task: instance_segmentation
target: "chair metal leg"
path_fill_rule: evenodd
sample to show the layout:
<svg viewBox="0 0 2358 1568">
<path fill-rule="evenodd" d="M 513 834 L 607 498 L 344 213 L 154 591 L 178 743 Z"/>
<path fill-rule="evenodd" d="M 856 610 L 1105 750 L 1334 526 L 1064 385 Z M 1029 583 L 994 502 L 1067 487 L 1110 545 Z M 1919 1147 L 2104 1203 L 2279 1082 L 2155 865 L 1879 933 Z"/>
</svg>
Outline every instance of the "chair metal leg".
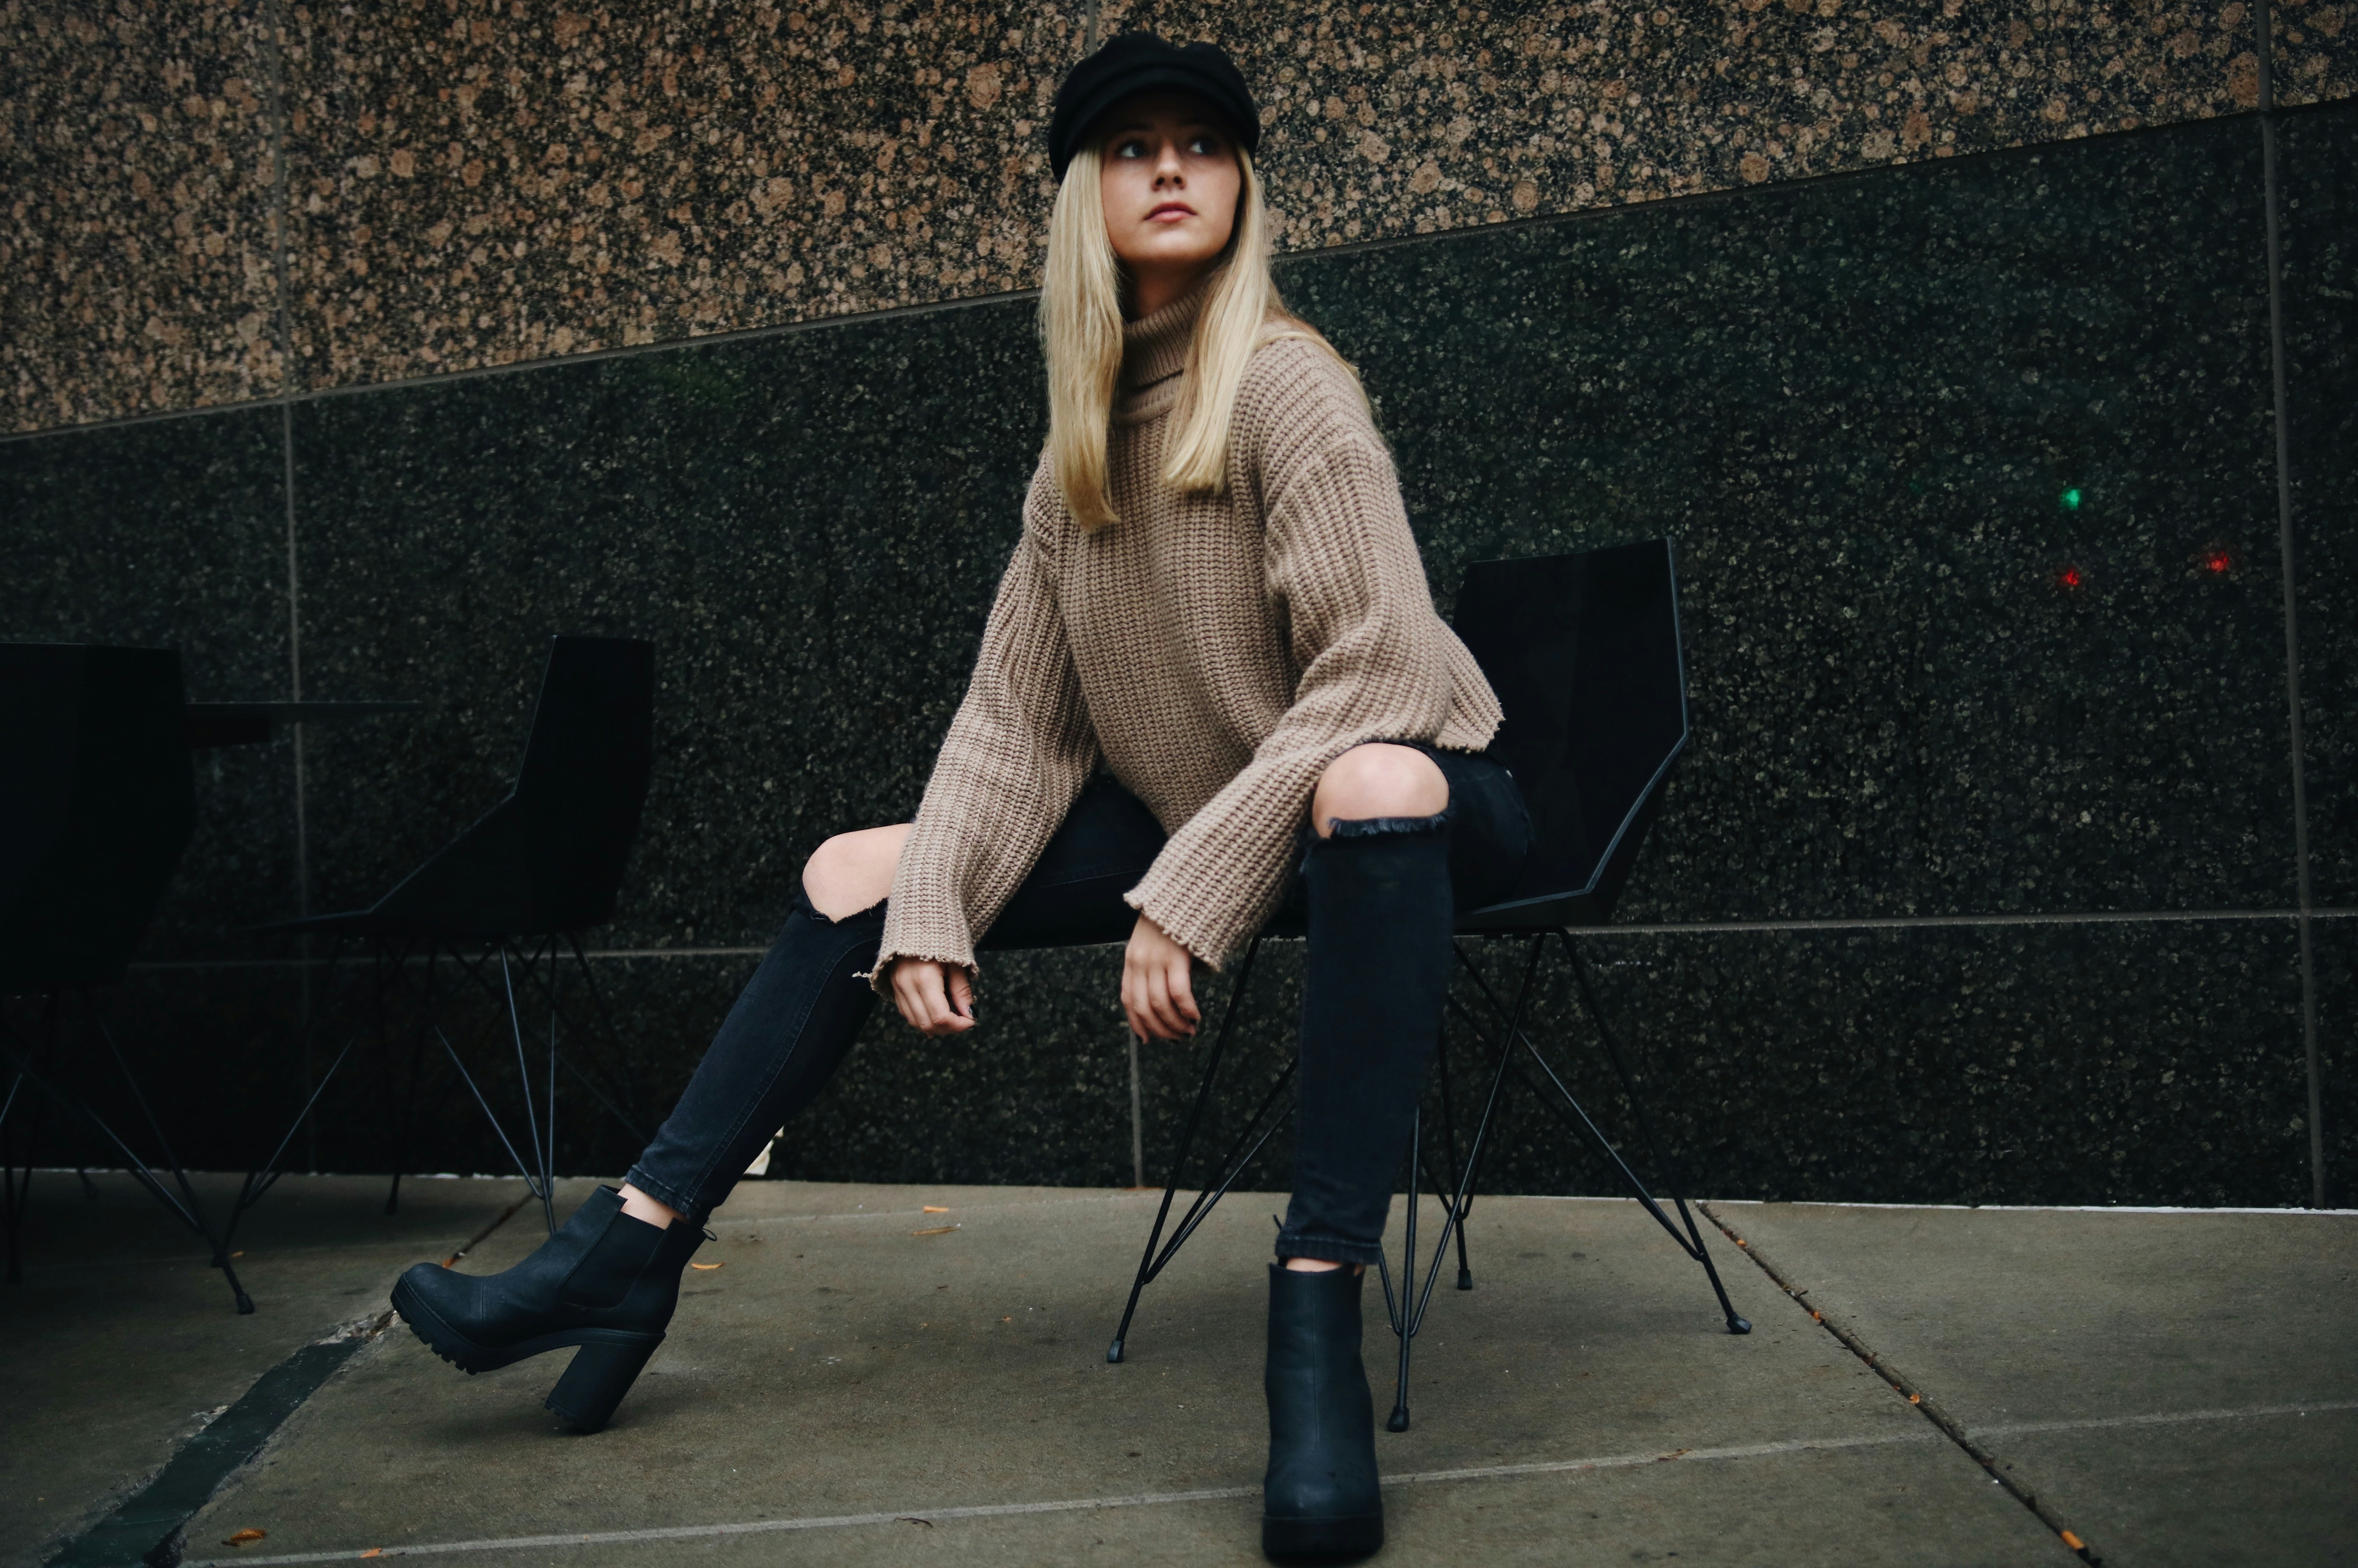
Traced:
<svg viewBox="0 0 2358 1568">
<path fill-rule="evenodd" d="M 422 979 L 423 1000 L 418 1021 L 411 1030 L 410 1066 L 402 1091 L 402 1102 L 391 1163 L 392 1171 L 384 1213 L 388 1216 L 397 1214 L 401 1184 L 414 1153 L 418 1086 L 424 1068 L 428 1021 L 433 1015 L 438 963 L 438 954 L 429 946 Z M 392 1049 L 388 1027 L 384 1044 L 389 1055 Z"/>
<path fill-rule="evenodd" d="M 1691 1255 L 1702 1264 L 1715 1293 L 1731 1335 L 1749 1334 L 1752 1325 L 1735 1312 L 1683 1195 L 1684 1182 L 1653 1129 L 1617 1042 L 1604 1017 L 1586 968 L 1568 929 L 1558 929 L 1584 1004 L 1596 1028 L 1606 1054 L 1618 1077 L 1656 1164 L 1662 1175 L 1692 1242 Z"/>
<path fill-rule="evenodd" d="M 1527 949 L 1525 968 L 1501 1044 L 1498 1059 L 1465 1165 L 1457 1169 L 1455 1191 L 1436 1184 L 1436 1192 L 1444 1201 L 1444 1223 L 1421 1283 L 1416 1277 L 1416 1238 L 1422 1161 L 1422 1108 L 1413 1119 L 1408 1186 L 1409 1201 L 1404 1226 L 1404 1263 L 1400 1290 L 1396 1298 L 1388 1265 L 1379 1256 L 1388 1314 L 1401 1342 L 1395 1406 L 1387 1422 L 1387 1430 L 1397 1433 L 1408 1430 L 1410 1420 L 1408 1391 L 1412 1343 L 1422 1325 L 1454 1238 L 1462 1241 L 1464 1218 L 1470 1210 L 1471 1193 L 1506 1073 L 1512 1059 L 1512 1044 L 1532 991 L 1541 946 L 1535 937 Z M 1471 969 L 1461 950 L 1456 957 Z"/>
<path fill-rule="evenodd" d="M 1444 1142 L 1449 1169 L 1453 1172 L 1462 1169 L 1458 1162 L 1445 1026 L 1437 1049 L 1437 1065 L 1443 1112 Z M 1470 1211 L 1470 1194 L 1455 1214 L 1458 1268 L 1455 1288 L 1460 1291 L 1470 1291 L 1475 1287 L 1468 1260 L 1466 1220 Z"/>
<path fill-rule="evenodd" d="M 535 1106 L 509 960 L 508 944 L 502 938 L 499 952 L 505 1000 L 516 1054 L 520 1085 L 527 1119 L 527 1133 L 532 1144 L 539 1178 L 536 1195 L 542 1203 L 547 1231 L 552 1237 L 557 1230 L 548 1152 L 542 1141 L 539 1110 Z M 551 1114 L 551 1131 L 553 1135 L 553 1105 L 548 1108 Z M 554 1075 L 553 1043 L 550 1073 Z"/>
<path fill-rule="evenodd" d="M 21 1229 L 29 1199 L 29 1187 L 46 1097 L 24 1093 L 32 1079 L 24 1070 L 12 1071 L 5 1103 L 0 1103 L 0 1218 L 5 1218 L 6 1256 L 5 1279 L 8 1284 L 21 1284 Z M 58 1000 L 53 992 L 45 1010 L 40 1044 L 28 1048 L 27 1055 L 45 1072 L 54 1058 Z M 22 1125 L 24 1155 L 21 1163 L 15 1159 L 16 1125 Z M 14 1028 L 0 1015 L 0 1026 L 14 1038 Z M 91 1185 L 85 1172 L 81 1177 L 85 1190 Z"/>
<path fill-rule="evenodd" d="M 1224 1009 L 1195 1100 L 1170 1167 L 1170 1173 L 1120 1323 L 1107 1350 L 1107 1361 L 1119 1365 L 1124 1358 L 1127 1336 L 1143 1290 L 1159 1273 L 1241 1171 L 1241 1163 L 1229 1170 L 1216 1191 L 1199 1192 L 1167 1248 L 1157 1253 L 1178 1185 L 1210 1097 L 1234 1025 L 1243 1005 L 1261 940 L 1257 935 L 1249 946 Z M 1291 1065 L 1263 1102 L 1262 1110 L 1293 1076 Z M 1247 1163 L 1261 1145 L 1258 1141 L 1244 1158 Z M 1247 1131 L 1260 1120 L 1260 1111 Z"/>
<path fill-rule="evenodd" d="M 1407 1394 L 1412 1346 L 1421 1315 L 1410 1299 L 1414 1289 L 1418 1210 L 1421 1194 L 1419 1171 L 1422 1136 L 1422 1108 L 1412 1121 L 1412 1139 L 1406 1182 L 1406 1212 L 1403 1228 L 1403 1292 L 1394 1326 L 1398 1340 L 1398 1360 L 1395 1405 L 1386 1421 L 1386 1430 L 1396 1433 L 1409 1430 L 1410 1417 Z M 1436 1251 L 1436 1264 L 1446 1249 L 1446 1237 Z M 1387 1289 L 1387 1302 L 1390 1306 L 1391 1292 Z"/>
<path fill-rule="evenodd" d="M 16 1079 L 34 1087 L 71 1112 L 122 1158 L 127 1173 L 207 1243 L 213 1255 L 213 1264 L 223 1271 L 239 1314 L 252 1314 L 255 1307 L 232 1269 L 223 1236 L 217 1232 L 174 1152 L 164 1138 L 135 1076 L 99 1012 L 94 997 L 83 993 L 85 1024 L 103 1037 L 145 1119 L 157 1138 L 177 1188 L 166 1185 L 135 1151 L 86 1100 L 36 1067 L 15 1029 L 0 1018 L 0 1063 Z M 52 1032 L 62 1006 L 52 992 Z"/>
</svg>

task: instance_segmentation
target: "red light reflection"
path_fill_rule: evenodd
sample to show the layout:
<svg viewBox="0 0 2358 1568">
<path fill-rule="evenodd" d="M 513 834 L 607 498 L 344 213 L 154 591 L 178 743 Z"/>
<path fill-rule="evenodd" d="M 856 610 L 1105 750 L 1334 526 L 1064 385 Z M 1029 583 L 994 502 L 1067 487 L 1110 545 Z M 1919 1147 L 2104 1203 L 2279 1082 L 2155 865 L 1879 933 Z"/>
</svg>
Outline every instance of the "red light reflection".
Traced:
<svg viewBox="0 0 2358 1568">
<path fill-rule="evenodd" d="M 2061 586 L 2067 589 L 2076 590 L 2084 586 L 2084 575 L 2077 566 L 2066 566 L 2058 572 L 2056 579 Z"/>
</svg>

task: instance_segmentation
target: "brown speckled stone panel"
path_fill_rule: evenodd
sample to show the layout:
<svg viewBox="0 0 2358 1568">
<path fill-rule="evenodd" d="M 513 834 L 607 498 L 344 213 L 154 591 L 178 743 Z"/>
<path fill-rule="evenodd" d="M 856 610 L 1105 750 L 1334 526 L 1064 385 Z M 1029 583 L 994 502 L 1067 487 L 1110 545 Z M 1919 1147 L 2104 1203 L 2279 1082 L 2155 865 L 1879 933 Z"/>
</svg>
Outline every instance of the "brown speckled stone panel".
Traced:
<svg viewBox="0 0 2358 1568">
<path fill-rule="evenodd" d="M 133 7 L 50 4 L 0 4 L 0 427 L 33 430 L 147 411 L 220 404 L 276 394 L 281 372 L 276 340 L 266 42 L 244 0 L 188 0 Z"/>
<path fill-rule="evenodd" d="M 2257 68 L 2252 19 L 2245 5 L 2163 3 L 2132 9 L 2063 0 L 1966 6 L 1956 0 L 1845 7 L 1837 0 L 1747 0 L 1664 8 L 1568 3 L 1462 7 L 1370 7 L 1330 0 L 1132 5 L 1112 0 L 1101 10 L 1100 36 L 1132 27 L 1217 42 L 1237 59 L 1263 109 L 1263 155 L 1285 250 L 1451 228 L 2206 117 L 2256 106 Z"/>
<path fill-rule="evenodd" d="M 1086 8 L 1002 3 L 870 5 L 837 0 L 805 5 L 618 3 L 515 14 L 437 1 L 297 12 L 290 136 L 296 341 L 303 379 L 314 385 L 372 382 L 1020 288 L 1034 284 L 1052 195 L 1042 133 L 1056 81 L 1081 50 Z"/>
<path fill-rule="evenodd" d="M 2358 95 L 2358 7 L 2349 0 L 2281 0 L 2273 7 L 2273 45 L 2277 102 L 2285 106 L 2320 103 Z"/>
</svg>

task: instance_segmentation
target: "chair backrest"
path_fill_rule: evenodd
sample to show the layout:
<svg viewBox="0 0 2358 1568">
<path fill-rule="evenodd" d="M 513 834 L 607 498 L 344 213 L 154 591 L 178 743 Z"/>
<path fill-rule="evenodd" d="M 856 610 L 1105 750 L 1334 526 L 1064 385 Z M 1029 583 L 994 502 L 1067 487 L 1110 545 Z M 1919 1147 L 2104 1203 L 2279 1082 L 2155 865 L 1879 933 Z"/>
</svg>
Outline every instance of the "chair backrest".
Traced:
<svg viewBox="0 0 2358 1568">
<path fill-rule="evenodd" d="M 113 982 L 120 978 L 181 857 L 194 823 L 193 775 L 183 728 L 185 705 L 178 656 L 172 650 L 0 643 L 0 995 Z"/>
<path fill-rule="evenodd" d="M 652 773 L 655 650 L 651 641 L 561 634 L 553 640 L 511 802 L 522 819 L 531 926 L 539 930 L 578 930 L 608 922 L 639 824 Z"/>
<path fill-rule="evenodd" d="M 1511 897 L 1461 923 L 1470 929 L 1595 923 L 1609 914 L 1660 801 L 1666 773 L 1688 739 L 1685 687 L 1670 541 L 1658 539 L 1572 555 L 1478 563 L 1469 568 L 1457 600 L 1455 627 L 1488 677 L 1506 715 L 1493 747 L 1515 775 L 1532 814 L 1536 843 Z"/>
</svg>

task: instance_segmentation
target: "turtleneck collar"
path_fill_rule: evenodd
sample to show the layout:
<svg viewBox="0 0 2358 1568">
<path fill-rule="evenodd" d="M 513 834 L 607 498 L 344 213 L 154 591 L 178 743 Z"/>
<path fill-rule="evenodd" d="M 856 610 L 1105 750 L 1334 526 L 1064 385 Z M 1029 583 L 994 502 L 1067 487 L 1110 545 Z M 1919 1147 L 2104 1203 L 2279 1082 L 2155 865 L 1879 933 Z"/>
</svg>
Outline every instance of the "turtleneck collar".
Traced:
<svg viewBox="0 0 2358 1568">
<path fill-rule="evenodd" d="M 1114 412 L 1117 422 L 1136 424 L 1165 410 L 1177 400 L 1196 319 L 1206 293 L 1209 272 L 1199 277 L 1185 293 L 1146 316 L 1123 323 L 1124 352 Z"/>
</svg>

